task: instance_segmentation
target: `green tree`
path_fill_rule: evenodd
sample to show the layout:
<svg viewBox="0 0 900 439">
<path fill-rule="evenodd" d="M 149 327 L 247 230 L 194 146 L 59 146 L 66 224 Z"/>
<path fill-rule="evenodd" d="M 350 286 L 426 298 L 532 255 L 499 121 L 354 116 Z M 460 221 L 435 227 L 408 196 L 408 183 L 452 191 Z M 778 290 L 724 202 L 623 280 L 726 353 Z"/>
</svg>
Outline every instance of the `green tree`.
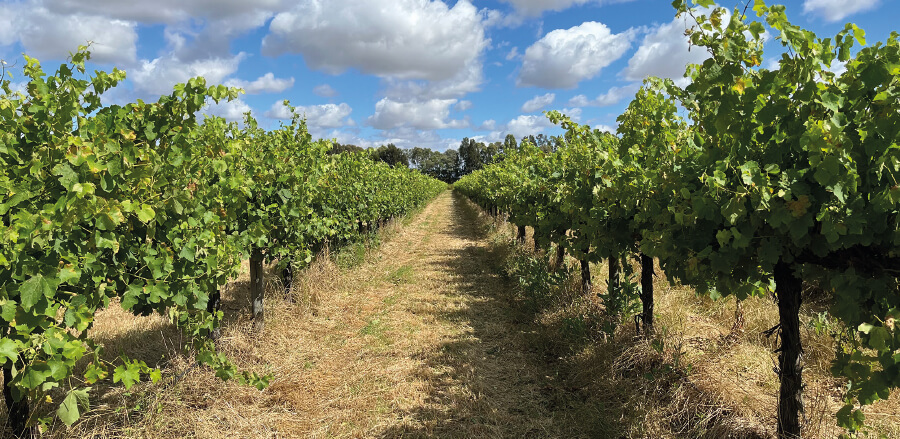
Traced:
<svg viewBox="0 0 900 439">
<path fill-rule="evenodd" d="M 387 144 L 371 151 L 372 160 L 384 162 L 393 167 L 401 166 L 405 167 L 409 167 L 409 160 L 404 150 L 397 147 L 392 143 Z"/>
<path fill-rule="evenodd" d="M 504 140 L 502 149 L 500 152 L 501 154 L 514 151 L 518 149 L 518 145 L 515 136 L 512 134 L 507 134 Z"/>
</svg>

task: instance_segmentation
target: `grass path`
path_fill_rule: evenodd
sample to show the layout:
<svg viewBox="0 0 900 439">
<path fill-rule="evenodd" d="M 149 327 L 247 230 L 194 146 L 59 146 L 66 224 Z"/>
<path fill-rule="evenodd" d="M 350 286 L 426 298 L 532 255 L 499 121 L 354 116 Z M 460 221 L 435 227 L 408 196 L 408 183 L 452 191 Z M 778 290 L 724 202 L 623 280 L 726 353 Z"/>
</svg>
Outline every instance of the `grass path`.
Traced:
<svg viewBox="0 0 900 439">
<path fill-rule="evenodd" d="M 310 273 L 305 282 L 319 283 L 318 302 L 310 310 L 275 299 L 268 302 L 265 335 L 257 337 L 247 331 L 248 322 L 239 319 L 223 328 L 222 348 L 242 367 L 271 371 L 276 377 L 264 392 L 218 381 L 207 370 L 193 369 L 182 382 L 163 391 L 147 388 L 155 399 L 146 405 L 141 420 L 125 422 L 124 435 L 134 437 L 296 437 L 300 438 L 365 437 L 518 438 L 579 437 L 578 424 L 560 402 L 552 364 L 531 346 L 531 320 L 514 302 L 510 284 L 499 276 L 501 258 L 486 240 L 486 227 L 469 201 L 446 191 L 369 255 L 361 265 L 348 270 L 325 269 L 320 277 Z M 245 279 L 239 279 L 224 297 L 226 313 L 246 315 Z M 95 430 L 97 436 L 117 435 Z"/>
</svg>

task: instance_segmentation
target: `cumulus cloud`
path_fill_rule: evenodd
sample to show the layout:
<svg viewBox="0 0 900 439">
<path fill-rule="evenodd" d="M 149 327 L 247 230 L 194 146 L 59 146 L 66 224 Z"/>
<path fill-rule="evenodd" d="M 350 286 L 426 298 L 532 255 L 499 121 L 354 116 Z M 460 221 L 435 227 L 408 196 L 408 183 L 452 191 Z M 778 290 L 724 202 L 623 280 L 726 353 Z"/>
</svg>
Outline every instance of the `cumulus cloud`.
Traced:
<svg viewBox="0 0 900 439">
<path fill-rule="evenodd" d="M 16 25 L 17 25 L 15 15 L 16 11 L 14 7 L 0 3 L 0 45 L 10 45 L 14 43 L 18 40 Z"/>
<path fill-rule="evenodd" d="M 246 18 L 256 12 L 263 11 L 268 12 L 282 10 L 289 2 L 285 0 L 255 0 L 251 2 L 244 0 L 156 0 L 151 2 L 141 1 L 99 0 L 86 1 L 80 0 L 46 0 L 45 2 L 50 9 L 62 13 L 70 14 L 75 13 L 86 13 L 151 24 L 162 23 L 169 24 L 194 20 L 201 17 L 214 20 L 231 19 L 238 17 Z"/>
<path fill-rule="evenodd" d="M 805 0 L 803 5 L 804 9 L 804 13 L 811 13 L 821 17 L 830 22 L 834 22 L 856 13 L 874 9 L 880 4 L 880 0 Z"/>
<path fill-rule="evenodd" d="M 209 83 L 221 83 L 235 72 L 244 54 L 232 55 L 230 46 L 232 38 L 241 32 L 261 26 L 287 4 L 287 0 L 264 0 L 253 2 L 238 0 L 162 0 L 155 2 L 124 2 L 117 0 L 97 0 L 89 2 L 74 0 L 27 0 L 0 7 L 0 28 L 0 44 L 21 43 L 26 52 L 43 59 L 63 59 L 80 44 L 92 41 L 91 50 L 94 62 L 115 64 L 126 69 L 139 97 L 170 93 L 172 85 L 195 76 L 205 76 Z M 137 59 L 137 26 L 164 24 L 163 35 L 167 46 L 156 59 Z M 251 82 L 234 80 L 230 84 L 242 86 L 250 93 L 282 91 L 294 83 L 292 79 L 279 79 L 270 74 Z"/>
<path fill-rule="evenodd" d="M 252 110 L 250 106 L 240 99 L 236 99 L 231 101 L 221 101 L 217 103 L 210 103 L 206 108 L 205 113 L 211 115 L 221 117 L 229 121 L 242 121 L 245 113 Z"/>
<path fill-rule="evenodd" d="M 292 87 L 295 81 L 293 77 L 288 79 L 276 78 L 271 71 L 253 81 L 247 81 L 235 79 L 227 81 L 225 85 L 243 88 L 247 94 L 274 93 L 282 92 Z"/>
<path fill-rule="evenodd" d="M 441 1 L 419 0 L 398 0 L 387 2 L 376 0 L 310 0 L 298 4 L 290 11 L 277 14 L 269 26 L 269 34 L 263 39 L 263 54 L 274 56 L 290 53 L 302 54 L 306 63 L 312 68 L 334 74 L 354 67 L 365 73 L 402 79 L 448 80 L 458 74 L 488 46 L 481 12 L 467 0 L 461 0 L 451 8 Z"/>
<path fill-rule="evenodd" d="M 623 99 L 633 95 L 639 88 L 639 84 L 631 84 L 621 87 L 611 87 L 607 92 L 600 95 L 593 99 L 589 99 L 583 94 L 575 96 L 569 100 L 568 105 L 572 107 L 585 107 L 589 106 L 600 107 L 615 105 Z"/>
<path fill-rule="evenodd" d="M 586 22 L 578 26 L 565 30 L 561 29 L 552 31 L 526 50 L 522 67 L 517 81 L 519 86 L 534 86 L 551 89 L 556 88 L 575 88 L 580 81 L 592 78 L 599 74 L 601 70 L 621 57 L 630 47 L 634 32 L 630 31 L 614 35 L 605 24 L 594 22 Z"/>
<path fill-rule="evenodd" d="M 525 136 L 531 135 L 546 134 L 551 130 L 557 128 L 545 115 L 520 115 L 499 127 L 496 131 L 492 131 L 486 138 L 502 140 L 508 134 L 513 134 L 516 138 L 520 139 Z M 574 121 L 580 123 L 582 112 L 581 108 L 565 108 L 560 110 L 561 113 L 568 116 Z M 490 130 L 497 125 L 492 124 Z"/>
<path fill-rule="evenodd" d="M 495 130 L 497 125 L 496 121 L 492 119 L 489 119 L 484 121 L 481 125 L 476 128 L 478 130 L 484 131 L 488 131 Z"/>
<path fill-rule="evenodd" d="M 471 101 L 467 100 L 462 100 L 458 102 L 458 103 L 454 105 L 454 110 L 461 112 L 469 109 L 472 108 L 473 104 Z"/>
<path fill-rule="evenodd" d="M 529 113 L 534 112 L 543 108 L 553 103 L 555 99 L 556 95 L 553 93 L 549 93 L 542 95 L 538 95 L 524 103 L 521 109 L 522 112 Z"/>
<path fill-rule="evenodd" d="M 422 100 L 460 98 L 470 93 L 479 92 L 484 81 L 482 65 L 479 60 L 471 60 L 465 69 L 457 73 L 454 77 L 442 81 L 400 80 L 388 78 L 383 81 L 387 85 L 384 95 L 395 100 L 413 99 Z"/>
<path fill-rule="evenodd" d="M 457 103 L 457 99 L 433 99 L 422 101 L 415 100 L 404 102 L 396 101 L 388 98 L 384 98 L 376 104 L 374 115 L 368 118 L 366 123 L 377 129 L 387 130 L 405 127 L 422 130 L 429 130 L 449 128 L 465 128 L 469 124 L 464 120 L 449 120 L 450 107 Z"/>
<path fill-rule="evenodd" d="M 62 15 L 50 10 L 38 3 L 17 3 L 3 7 L 0 11 L 3 15 L 0 24 L 4 29 L 0 31 L 0 44 L 12 44 L 18 40 L 30 55 L 43 59 L 64 59 L 80 45 L 91 43 L 92 58 L 95 62 L 124 64 L 135 61 L 137 40 L 136 23 L 107 17 L 82 14 Z"/>
<path fill-rule="evenodd" d="M 317 86 L 313 88 L 313 93 L 320 97 L 331 98 L 337 96 L 338 92 L 329 85 L 327 84 L 322 84 Z"/>
<path fill-rule="evenodd" d="M 501 0 L 512 5 L 515 9 L 528 16 L 536 16 L 548 10 L 559 11 L 578 5 L 593 3 L 599 5 L 605 4 L 626 2 L 632 0 Z"/>
<path fill-rule="evenodd" d="M 453 138 L 444 138 L 434 131 L 422 131 L 409 127 L 402 127 L 394 129 L 382 131 L 378 137 L 382 141 L 378 145 L 389 143 L 393 143 L 400 148 L 410 149 L 416 147 L 422 147 L 442 152 L 450 148 L 458 148 L 461 139 Z"/>
<path fill-rule="evenodd" d="M 506 132 L 513 134 L 517 138 L 530 135 L 537 135 L 555 126 L 543 115 L 521 115 L 516 118 L 509 121 L 506 125 Z"/>
<path fill-rule="evenodd" d="M 299 106 L 295 107 L 298 114 L 305 118 L 308 126 L 312 129 L 336 128 L 356 125 L 349 117 L 352 112 L 352 108 L 346 103 L 339 104 L 329 104 L 306 106 Z M 277 101 L 265 114 L 265 116 L 274 119 L 292 119 L 292 114 L 289 109 L 283 105 L 283 101 Z"/>
<path fill-rule="evenodd" d="M 144 60 L 139 68 L 130 75 L 136 89 L 140 92 L 155 95 L 170 94 L 175 83 L 183 83 L 192 77 L 203 76 L 206 80 L 208 85 L 221 84 L 225 78 L 236 72 L 241 61 L 246 56 L 243 52 L 231 57 L 204 59 L 186 62 L 172 55 L 165 56 L 150 61 Z"/>
<path fill-rule="evenodd" d="M 573 97 L 567 102 L 569 106 L 577 107 L 581 107 L 590 106 L 591 100 L 588 99 L 586 95 L 581 94 Z"/>
<path fill-rule="evenodd" d="M 649 76 L 674 79 L 681 85 L 685 85 L 687 81 L 684 75 L 687 64 L 700 64 L 711 55 L 702 47 L 691 47 L 688 38 L 683 34 L 692 24 L 683 17 L 653 28 L 644 38 L 639 48 L 629 61 L 627 67 L 620 73 L 627 79 L 635 81 L 641 81 Z M 729 14 L 722 21 L 727 23 Z"/>
<path fill-rule="evenodd" d="M 483 10 L 484 20 L 484 25 L 488 28 L 514 28 L 520 26 L 524 22 L 524 18 L 519 14 L 505 14 L 497 10 Z"/>
<path fill-rule="evenodd" d="M 133 29 L 138 25 L 165 25 L 164 31 L 168 34 L 176 33 L 191 40 L 191 44 L 178 48 L 177 57 L 186 61 L 229 54 L 231 38 L 239 34 L 262 26 L 278 12 L 285 10 L 292 3 L 287 0 L 262 0 L 250 2 L 243 0 L 160 0 L 152 2 L 142 2 L 111 0 L 27 0 L 17 5 L 31 14 L 50 13 L 53 17 L 52 21 L 40 20 L 40 16 L 27 18 L 19 21 L 37 28 L 35 33 L 47 40 L 62 35 L 63 48 L 84 43 L 85 35 L 111 35 L 108 39 L 92 38 L 95 42 L 111 46 L 108 50 L 100 45 L 95 45 L 100 57 L 109 57 L 108 61 L 118 63 L 135 61 L 135 50 L 123 50 L 122 46 L 128 44 L 134 45 L 137 36 L 130 38 L 122 27 L 129 26 Z M 22 44 L 29 45 L 24 39 Z"/>
<path fill-rule="evenodd" d="M 359 128 L 343 128 L 341 129 L 326 130 L 321 132 L 313 132 L 313 137 L 319 139 L 326 139 L 333 140 L 341 144 L 352 144 L 363 148 L 376 147 L 382 144 L 370 139 L 361 137 Z"/>
</svg>

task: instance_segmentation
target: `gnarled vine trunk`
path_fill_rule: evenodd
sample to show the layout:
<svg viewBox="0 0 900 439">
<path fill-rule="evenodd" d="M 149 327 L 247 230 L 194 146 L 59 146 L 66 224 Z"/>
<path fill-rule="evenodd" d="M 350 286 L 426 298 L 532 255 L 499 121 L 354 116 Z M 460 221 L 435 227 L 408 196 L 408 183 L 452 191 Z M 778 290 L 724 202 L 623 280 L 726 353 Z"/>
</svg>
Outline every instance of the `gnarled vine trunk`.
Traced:
<svg viewBox="0 0 900 439">
<path fill-rule="evenodd" d="M 557 245 L 556 253 L 555 266 L 557 269 L 562 267 L 564 263 L 565 254 L 565 250 L 563 246 L 560 244 Z"/>
<path fill-rule="evenodd" d="M 263 256 L 262 249 L 254 248 L 251 254 L 250 261 L 250 286 L 251 308 L 254 324 L 254 328 L 259 331 L 262 331 L 264 326 L 264 309 L 263 305 L 264 291 Z"/>
<path fill-rule="evenodd" d="M 590 265 L 587 260 L 580 260 L 581 267 L 582 287 L 582 294 L 589 295 L 592 291 L 592 282 L 591 278 Z"/>
<path fill-rule="evenodd" d="M 282 271 L 282 279 L 286 294 L 289 300 L 292 287 L 293 279 L 293 262 L 289 260 L 287 264 Z"/>
<path fill-rule="evenodd" d="M 609 256 L 609 262 L 608 295 L 609 301 L 607 304 L 607 313 L 611 315 L 616 315 L 620 312 L 619 305 L 620 300 L 619 296 L 621 288 L 620 281 L 620 267 L 618 258 L 614 255 Z"/>
<path fill-rule="evenodd" d="M 210 294 L 206 310 L 210 313 L 216 313 L 220 310 L 221 306 L 221 290 L 217 290 Z M 209 333 L 209 338 L 215 340 L 219 338 L 221 331 L 219 327 L 217 327 Z"/>
<path fill-rule="evenodd" d="M 776 285 L 775 292 L 778 304 L 781 345 L 778 350 L 778 358 L 780 385 L 777 419 L 778 423 L 777 431 L 779 439 L 793 439 L 801 437 L 801 422 L 800 415 L 804 410 L 802 395 L 802 373 L 803 369 L 802 362 L 803 351 L 800 336 L 799 310 L 802 300 L 801 296 L 802 280 L 796 276 L 789 264 L 780 261 L 774 268 L 774 278 Z"/>
<path fill-rule="evenodd" d="M 4 387 L 3 392 L 8 414 L 7 425 L 11 430 L 14 436 L 21 439 L 39 438 L 38 430 L 36 426 L 28 427 L 28 423 L 30 412 L 28 398 L 23 396 L 19 401 L 14 398 L 10 384 L 13 378 L 12 373 L 13 364 L 10 360 L 3 365 Z"/>
<path fill-rule="evenodd" d="M 641 261 L 641 290 L 642 312 L 641 317 L 642 331 L 645 336 L 649 336 L 653 331 L 654 294 L 653 287 L 653 277 L 654 273 L 653 258 L 645 254 L 641 253 L 640 257 Z"/>
</svg>

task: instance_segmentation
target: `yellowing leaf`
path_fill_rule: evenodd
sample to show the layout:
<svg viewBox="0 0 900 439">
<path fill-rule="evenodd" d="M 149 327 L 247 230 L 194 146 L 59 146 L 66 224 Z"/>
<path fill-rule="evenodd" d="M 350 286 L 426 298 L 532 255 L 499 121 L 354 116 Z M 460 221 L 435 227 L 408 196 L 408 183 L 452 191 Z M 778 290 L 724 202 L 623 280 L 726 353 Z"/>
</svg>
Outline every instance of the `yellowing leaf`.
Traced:
<svg viewBox="0 0 900 439">
<path fill-rule="evenodd" d="M 150 221 L 155 218 L 155 211 L 148 205 L 142 204 L 140 208 L 137 212 L 138 216 L 138 219 L 142 222 L 146 223 Z"/>
<path fill-rule="evenodd" d="M 746 82 L 745 82 L 744 78 L 740 77 L 742 78 L 738 78 L 735 84 L 732 88 L 740 94 L 743 94 L 745 90 L 746 86 Z"/>
</svg>

